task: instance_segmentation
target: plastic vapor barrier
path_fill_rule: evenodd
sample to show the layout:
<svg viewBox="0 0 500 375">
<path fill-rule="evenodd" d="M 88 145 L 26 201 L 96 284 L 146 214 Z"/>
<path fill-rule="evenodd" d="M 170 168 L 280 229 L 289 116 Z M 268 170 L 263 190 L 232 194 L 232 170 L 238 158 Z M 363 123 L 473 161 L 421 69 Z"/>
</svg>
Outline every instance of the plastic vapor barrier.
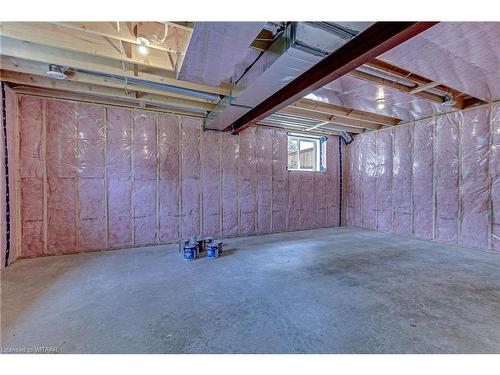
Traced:
<svg viewBox="0 0 500 375">
<path fill-rule="evenodd" d="M 21 158 L 12 171 L 20 174 L 16 180 L 20 200 L 13 200 L 20 226 L 20 236 L 16 237 L 20 247 L 17 255 L 24 257 L 92 251 L 105 249 L 171 243 L 193 235 L 209 235 L 221 237 L 277 232 L 339 225 L 339 169 L 338 137 L 331 137 L 327 142 L 327 172 L 287 172 L 287 144 L 285 130 L 253 126 L 236 137 L 223 132 L 202 131 L 202 120 L 169 114 L 21 95 L 11 95 L 9 109 L 12 135 L 18 125 L 19 148 L 12 138 L 12 161 L 17 151 Z"/>
<path fill-rule="evenodd" d="M 348 202 L 348 224 L 393 232 L 405 235 L 448 243 L 494 250 L 500 250 L 499 226 L 500 198 L 500 154 L 498 150 L 500 139 L 499 103 L 474 109 L 445 114 L 378 131 L 356 136 L 353 143 L 348 147 L 350 155 Z"/>
</svg>

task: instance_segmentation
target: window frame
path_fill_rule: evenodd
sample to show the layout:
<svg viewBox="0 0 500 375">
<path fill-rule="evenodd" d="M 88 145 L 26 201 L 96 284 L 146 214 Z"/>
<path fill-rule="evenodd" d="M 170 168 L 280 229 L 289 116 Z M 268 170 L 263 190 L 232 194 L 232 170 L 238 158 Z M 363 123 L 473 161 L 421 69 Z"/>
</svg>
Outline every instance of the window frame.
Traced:
<svg viewBox="0 0 500 375">
<path fill-rule="evenodd" d="M 320 172 L 326 172 L 326 156 L 325 158 L 326 150 L 325 143 L 328 137 L 322 136 L 315 136 L 299 134 L 295 133 L 287 132 L 287 166 L 286 164 L 287 171 Z M 314 154 L 315 164 L 314 168 L 301 168 L 300 161 L 300 147 L 301 141 L 305 142 L 314 143 Z M 289 149 L 289 142 L 294 138 L 297 142 L 297 164 L 298 168 L 290 168 L 289 163 L 289 158 L 290 154 Z"/>
</svg>

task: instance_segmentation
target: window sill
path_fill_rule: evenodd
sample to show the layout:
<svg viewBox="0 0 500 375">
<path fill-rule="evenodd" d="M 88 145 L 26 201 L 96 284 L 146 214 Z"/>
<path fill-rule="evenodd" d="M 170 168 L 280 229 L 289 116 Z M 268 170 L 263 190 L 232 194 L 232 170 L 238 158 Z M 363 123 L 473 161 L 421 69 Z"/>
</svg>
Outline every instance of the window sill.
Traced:
<svg viewBox="0 0 500 375">
<path fill-rule="evenodd" d="M 290 172 L 313 172 L 326 173 L 326 171 L 313 170 L 301 169 L 288 169 L 287 167 L 287 171 Z"/>
</svg>

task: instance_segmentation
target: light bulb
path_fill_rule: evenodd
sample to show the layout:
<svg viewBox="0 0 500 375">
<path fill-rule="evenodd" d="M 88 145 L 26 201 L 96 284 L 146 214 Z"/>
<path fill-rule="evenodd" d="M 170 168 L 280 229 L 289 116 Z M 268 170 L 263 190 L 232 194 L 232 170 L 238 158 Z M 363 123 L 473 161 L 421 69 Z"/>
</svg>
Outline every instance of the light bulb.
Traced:
<svg viewBox="0 0 500 375">
<path fill-rule="evenodd" d="M 138 48 L 139 53 L 142 55 L 148 55 L 148 48 L 146 46 L 142 45 L 141 44 Z"/>
<path fill-rule="evenodd" d="M 384 99 L 385 97 L 384 88 L 381 86 L 380 85 L 377 89 L 377 93 L 376 98 L 378 100 Z"/>
</svg>

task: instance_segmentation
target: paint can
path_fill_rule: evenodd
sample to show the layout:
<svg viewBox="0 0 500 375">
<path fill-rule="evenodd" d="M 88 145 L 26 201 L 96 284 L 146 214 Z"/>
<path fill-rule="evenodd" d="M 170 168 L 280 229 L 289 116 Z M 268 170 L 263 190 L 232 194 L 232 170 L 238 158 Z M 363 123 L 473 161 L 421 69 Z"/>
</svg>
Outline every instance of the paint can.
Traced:
<svg viewBox="0 0 500 375">
<path fill-rule="evenodd" d="M 188 244 L 189 241 L 187 240 L 180 240 L 179 243 L 179 247 L 178 252 L 179 254 L 183 254 L 184 247 Z"/>
<path fill-rule="evenodd" d="M 217 244 L 218 248 L 219 255 L 222 255 L 223 251 L 222 244 L 224 243 L 221 241 L 216 241 L 215 243 Z"/>
<path fill-rule="evenodd" d="M 207 257 L 210 259 L 214 259 L 218 257 L 219 255 L 219 247 L 217 243 L 211 242 L 213 243 L 207 243 L 206 247 L 207 253 Z"/>
<path fill-rule="evenodd" d="M 191 261 L 196 259 L 198 256 L 198 246 L 196 245 L 187 244 L 184 246 L 183 253 L 184 259 L 187 260 Z"/>
<path fill-rule="evenodd" d="M 204 237 L 203 240 L 203 249 L 205 252 L 207 248 L 207 244 L 212 242 L 213 240 L 213 238 L 211 237 Z"/>
</svg>

